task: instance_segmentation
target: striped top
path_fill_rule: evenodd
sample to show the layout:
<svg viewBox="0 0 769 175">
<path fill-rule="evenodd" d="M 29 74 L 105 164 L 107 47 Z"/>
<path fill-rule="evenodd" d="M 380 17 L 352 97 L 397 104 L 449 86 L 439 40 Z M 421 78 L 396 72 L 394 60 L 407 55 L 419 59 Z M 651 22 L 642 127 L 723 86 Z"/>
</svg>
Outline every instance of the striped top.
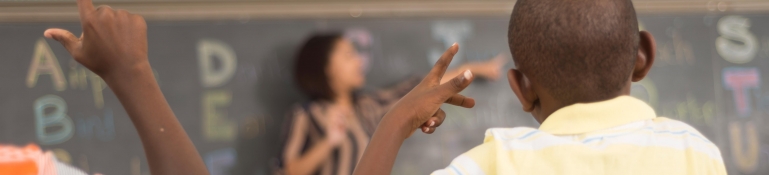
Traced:
<svg viewBox="0 0 769 175">
<path fill-rule="evenodd" d="M 447 168 L 433 172 L 434 175 L 457 174 L 502 174 L 506 175 L 527 174 L 583 174 L 587 175 L 620 174 L 688 174 L 693 175 L 726 174 L 725 166 L 718 147 L 692 127 L 682 122 L 662 117 L 656 117 L 654 110 L 642 101 L 628 96 L 623 96 L 601 102 L 571 105 L 558 110 L 548 117 L 538 129 L 525 127 L 509 128 L 494 128 L 486 131 L 484 143 L 455 158 Z"/>
<path fill-rule="evenodd" d="M 330 153 L 312 174 L 317 175 L 347 175 L 351 174 L 367 145 L 370 138 L 379 122 L 384 115 L 397 101 L 411 90 L 420 82 L 422 78 L 418 76 L 411 76 L 392 87 L 381 89 L 368 93 L 355 96 L 354 105 L 354 114 L 347 117 L 347 133 L 348 137 Z M 294 108 L 289 119 L 291 124 L 286 140 L 285 147 L 283 154 L 283 163 L 300 159 L 304 156 L 315 146 L 325 138 L 324 132 L 330 116 L 336 114 L 331 112 L 329 103 L 326 101 L 313 101 Z M 317 166 L 315 165 L 301 165 L 304 166 Z"/>
</svg>

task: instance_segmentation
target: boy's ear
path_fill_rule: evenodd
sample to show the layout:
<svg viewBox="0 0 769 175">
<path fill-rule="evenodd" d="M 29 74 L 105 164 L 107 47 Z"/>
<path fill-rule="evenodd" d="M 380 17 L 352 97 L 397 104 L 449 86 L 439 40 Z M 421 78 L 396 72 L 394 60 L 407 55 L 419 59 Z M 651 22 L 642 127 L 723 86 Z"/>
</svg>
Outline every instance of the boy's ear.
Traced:
<svg viewBox="0 0 769 175">
<path fill-rule="evenodd" d="M 645 31 L 641 31 L 639 34 L 639 46 L 634 68 L 632 74 L 631 79 L 633 82 L 637 82 L 643 79 L 647 75 L 651 68 L 654 62 L 655 58 L 656 50 L 656 46 L 655 41 L 653 37 L 649 32 Z"/>
<path fill-rule="evenodd" d="M 524 111 L 528 112 L 532 112 L 535 107 L 534 103 L 538 100 L 538 95 L 534 92 L 531 84 L 525 76 L 519 71 L 515 69 L 510 69 L 507 74 L 510 87 L 518 98 L 519 99 Z"/>
</svg>

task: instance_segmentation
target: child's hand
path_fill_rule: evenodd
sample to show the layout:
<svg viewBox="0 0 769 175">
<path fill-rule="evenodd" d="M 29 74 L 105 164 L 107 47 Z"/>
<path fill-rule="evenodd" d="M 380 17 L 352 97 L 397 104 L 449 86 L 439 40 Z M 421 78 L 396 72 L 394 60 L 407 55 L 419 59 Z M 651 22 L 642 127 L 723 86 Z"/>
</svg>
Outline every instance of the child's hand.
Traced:
<svg viewBox="0 0 769 175">
<path fill-rule="evenodd" d="M 115 74 L 122 74 L 114 72 L 131 71 L 140 68 L 149 67 L 147 59 L 147 47 L 146 24 L 144 20 L 141 16 L 132 14 L 124 10 L 114 10 L 108 6 L 101 6 L 94 8 L 91 0 L 77 0 L 83 32 L 79 38 L 67 30 L 54 28 L 45 31 L 44 36 L 58 41 L 68 50 L 75 60 L 106 80 Z"/>
<path fill-rule="evenodd" d="M 468 70 L 444 84 L 440 84 L 441 79 L 458 48 L 459 47 L 455 44 L 444 53 L 427 76 L 420 83 L 398 102 L 394 106 L 388 113 L 386 117 L 391 117 L 396 119 L 391 119 L 402 123 L 406 127 L 402 130 L 403 138 L 409 137 L 410 133 L 418 128 L 422 128 L 422 132 L 429 133 L 434 132 L 436 127 L 440 126 L 445 117 L 445 113 L 439 108 L 443 103 L 447 103 L 468 108 L 472 108 L 475 103 L 474 99 L 458 94 L 472 82 L 473 78 L 472 73 Z"/>
<path fill-rule="evenodd" d="M 75 60 L 104 79 L 107 84 L 115 94 L 133 123 L 141 140 L 149 167 L 152 174 L 182 174 L 186 175 L 209 174 L 197 150 L 174 114 L 164 97 L 152 73 L 147 57 L 147 45 L 146 24 L 143 18 L 123 10 L 114 10 L 107 6 L 93 7 L 91 0 L 77 0 L 83 32 L 79 38 L 68 31 L 63 29 L 49 29 L 45 31 L 44 36 L 57 40 L 65 47 Z"/>
</svg>

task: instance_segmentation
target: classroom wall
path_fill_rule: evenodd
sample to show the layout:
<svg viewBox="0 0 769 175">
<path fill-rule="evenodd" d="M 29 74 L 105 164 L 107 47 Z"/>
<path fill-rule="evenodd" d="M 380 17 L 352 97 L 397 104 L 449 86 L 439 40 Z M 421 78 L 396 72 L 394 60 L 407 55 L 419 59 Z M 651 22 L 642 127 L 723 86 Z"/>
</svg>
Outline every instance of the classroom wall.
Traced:
<svg viewBox="0 0 769 175">
<path fill-rule="evenodd" d="M 455 41 L 462 47 L 453 64 L 487 59 L 499 53 L 509 54 L 506 37 L 507 17 L 432 17 L 404 18 L 392 17 L 362 19 L 257 19 L 198 21 L 152 21 L 148 22 L 149 58 L 162 90 L 180 121 L 195 144 L 212 174 L 271 174 L 270 166 L 280 151 L 283 120 L 291 106 L 305 101 L 291 80 L 293 56 L 297 46 L 313 31 L 343 30 L 358 44 L 368 62 L 366 91 L 393 85 L 407 76 L 425 74 L 440 53 Z M 769 129 L 766 129 L 769 103 L 768 89 L 760 84 L 769 69 L 769 15 L 748 13 L 743 14 L 640 14 L 641 27 L 655 34 L 658 49 L 657 60 L 647 79 L 633 85 L 633 95 L 647 101 L 660 115 L 684 121 L 694 126 L 719 146 L 730 174 L 769 174 Z M 0 143 L 21 145 L 34 143 L 54 152 L 62 160 L 91 173 L 120 174 L 148 174 L 146 160 L 136 131 L 116 98 L 99 77 L 77 64 L 57 42 L 42 37 L 42 32 L 48 27 L 61 27 L 80 33 L 80 24 L 72 22 L 41 22 L 37 23 L 0 23 L 0 61 Z M 434 135 L 416 134 L 406 141 L 398 157 L 393 174 L 425 174 L 445 166 L 457 155 L 481 143 L 485 129 L 490 127 L 539 126 L 535 121 L 523 111 L 503 78 L 499 81 L 477 81 L 462 93 L 477 99 L 476 109 L 468 109 L 446 106 L 447 120 Z"/>
</svg>

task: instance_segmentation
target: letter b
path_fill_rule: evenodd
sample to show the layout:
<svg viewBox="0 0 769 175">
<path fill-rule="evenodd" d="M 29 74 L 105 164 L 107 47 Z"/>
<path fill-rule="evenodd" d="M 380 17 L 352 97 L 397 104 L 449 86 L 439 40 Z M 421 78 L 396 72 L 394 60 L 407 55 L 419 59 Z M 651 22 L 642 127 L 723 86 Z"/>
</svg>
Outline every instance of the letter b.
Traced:
<svg viewBox="0 0 769 175">
<path fill-rule="evenodd" d="M 34 103 L 34 110 L 36 129 L 36 134 L 38 139 L 42 145 L 50 145 L 62 143 L 70 139 L 73 134 L 73 121 L 66 115 L 67 107 L 66 102 L 58 96 L 54 95 L 47 95 L 37 99 Z M 46 112 L 46 108 L 53 108 L 52 112 Z M 49 131 L 49 128 L 56 129 L 53 131 Z"/>
</svg>

